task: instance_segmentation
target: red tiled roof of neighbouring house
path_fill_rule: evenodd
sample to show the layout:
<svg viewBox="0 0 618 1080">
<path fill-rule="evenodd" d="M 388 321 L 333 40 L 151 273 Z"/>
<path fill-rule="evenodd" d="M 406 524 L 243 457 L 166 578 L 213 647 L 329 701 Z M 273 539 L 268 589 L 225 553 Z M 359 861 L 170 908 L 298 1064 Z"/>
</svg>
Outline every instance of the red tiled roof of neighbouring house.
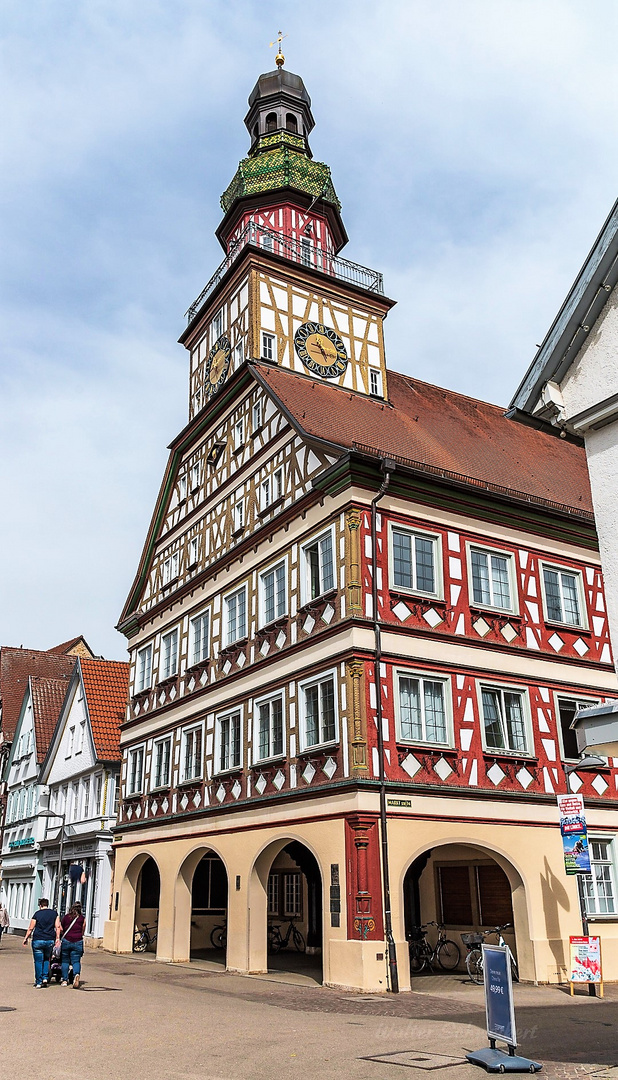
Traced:
<svg viewBox="0 0 618 1080">
<path fill-rule="evenodd" d="M 69 677 L 77 660 L 74 656 L 60 655 L 53 652 L 3 646 L 0 650 L 0 674 L 1 728 L 4 739 L 9 743 L 13 739 L 28 681 L 29 676 L 48 678 Z"/>
<path fill-rule="evenodd" d="M 120 761 L 120 726 L 125 718 L 128 695 L 129 673 L 129 663 L 121 662 L 80 658 L 80 664 L 97 757 L 101 761 Z"/>
<path fill-rule="evenodd" d="M 506 497 L 528 497 L 591 516 L 593 510 L 584 448 L 530 427 L 520 426 L 505 418 L 504 409 L 389 370 L 388 375 L 389 404 L 276 366 L 253 361 L 252 368 L 296 424 L 307 436 L 325 440 L 343 449 L 398 459 L 403 463 L 434 474 L 443 470 L 452 478 L 479 487 L 502 489 Z"/>
<path fill-rule="evenodd" d="M 52 678 L 37 676 L 30 676 L 36 745 L 37 763 L 41 764 L 45 757 L 53 735 L 70 680 L 71 671 L 60 677 Z"/>
<path fill-rule="evenodd" d="M 94 655 L 84 637 L 81 635 L 55 646 L 48 651 L 55 654 L 67 654 L 85 656 L 94 659 Z"/>
</svg>

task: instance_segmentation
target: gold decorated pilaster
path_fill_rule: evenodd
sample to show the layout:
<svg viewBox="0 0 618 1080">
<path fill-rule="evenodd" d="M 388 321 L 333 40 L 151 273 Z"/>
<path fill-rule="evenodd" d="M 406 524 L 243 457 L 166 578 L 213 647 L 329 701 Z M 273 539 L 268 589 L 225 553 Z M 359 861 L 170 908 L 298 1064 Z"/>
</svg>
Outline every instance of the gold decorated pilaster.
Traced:
<svg viewBox="0 0 618 1080">
<path fill-rule="evenodd" d="M 349 614 L 362 614 L 362 594 L 361 571 L 360 536 L 361 512 L 356 509 L 351 509 L 346 514 L 346 545 L 348 558 L 347 573 L 348 610 Z"/>
<path fill-rule="evenodd" d="M 366 715 L 363 687 L 364 664 L 360 661 L 354 660 L 346 663 L 349 688 L 349 695 L 348 699 L 350 703 L 349 713 L 351 721 L 352 769 L 353 774 L 363 774 L 368 771 L 367 758 Z"/>
</svg>

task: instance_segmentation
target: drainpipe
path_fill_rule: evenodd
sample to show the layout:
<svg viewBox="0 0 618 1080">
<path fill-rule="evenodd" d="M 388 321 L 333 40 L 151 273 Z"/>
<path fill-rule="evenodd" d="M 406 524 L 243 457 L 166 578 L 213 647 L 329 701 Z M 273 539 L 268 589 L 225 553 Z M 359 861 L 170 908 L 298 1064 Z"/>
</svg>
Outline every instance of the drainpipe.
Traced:
<svg viewBox="0 0 618 1080">
<path fill-rule="evenodd" d="M 377 736 L 379 763 L 379 787 L 382 873 L 384 897 L 384 917 L 390 991 L 394 993 L 399 993 L 399 985 L 396 949 L 393 937 L 389 875 L 389 856 L 387 822 L 387 811 L 382 706 L 380 678 L 381 653 L 381 629 L 378 611 L 378 560 L 377 537 L 377 504 L 387 491 L 395 464 L 388 459 L 380 459 L 383 476 L 381 487 L 371 503 L 371 537 L 373 570 L 372 581 L 372 607 L 374 630 L 374 682 L 376 689 L 376 704 Z"/>
</svg>

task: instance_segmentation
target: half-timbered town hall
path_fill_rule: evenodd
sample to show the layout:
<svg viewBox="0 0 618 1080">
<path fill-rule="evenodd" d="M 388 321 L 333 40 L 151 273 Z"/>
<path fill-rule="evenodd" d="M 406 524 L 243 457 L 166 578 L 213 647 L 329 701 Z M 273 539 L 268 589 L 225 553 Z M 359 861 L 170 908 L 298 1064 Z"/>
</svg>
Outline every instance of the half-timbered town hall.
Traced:
<svg viewBox="0 0 618 1080">
<path fill-rule="evenodd" d="M 174 441 L 136 577 L 120 621 L 132 656 L 130 702 L 122 733 L 122 790 L 107 948 L 130 952 L 136 925 L 157 925 L 157 959 L 221 958 L 231 971 L 267 971 L 276 933 L 301 932 L 299 959 L 319 967 L 326 984 L 375 990 L 410 988 L 407 938 L 417 924 L 437 920 L 456 941 L 462 932 L 512 922 L 509 940 L 524 979 L 553 982 L 565 978 L 569 935 L 581 932 L 577 881 L 565 875 L 555 795 L 570 788 L 585 795 L 594 871 L 583 883 L 589 917 L 601 925 L 607 978 L 618 978 L 618 912 L 615 835 L 618 770 L 611 761 L 594 771 L 564 772 L 578 758 L 571 723 L 578 707 L 617 695 L 584 451 L 580 446 L 510 422 L 500 408 L 435 387 L 386 366 L 384 322 L 394 302 L 384 295 L 382 275 L 341 257 L 347 238 L 329 168 L 313 158 L 308 140 L 314 124 L 307 88 L 277 57 L 278 69 L 258 78 L 245 120 L 251 144 L 221 200 L 223 261 L 190 309 L 182 338 L 189 364 L 189 421 Z M 394 366 L 414 370 L 414 355 L 392 358 Z"/>
</svg>

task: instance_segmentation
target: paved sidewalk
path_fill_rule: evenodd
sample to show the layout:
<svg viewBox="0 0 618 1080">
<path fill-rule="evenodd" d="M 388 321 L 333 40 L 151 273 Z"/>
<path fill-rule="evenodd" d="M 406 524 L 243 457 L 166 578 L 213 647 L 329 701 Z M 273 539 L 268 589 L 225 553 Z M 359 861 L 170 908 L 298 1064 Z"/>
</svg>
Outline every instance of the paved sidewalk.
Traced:
<svg viewBox="0 0 618 1080">
<path fill-rule="evenodd" d="M 486 1045 L 482 989 L 466 983 L 463 976 L 419 978 L 414 992 L 395 996 L 345 993 L 322 987 L 277 981 L 282 977 L 245 977 L 227 974 L 215 965 L 162 965 L 144 957 L 119 957 L 99 951 L 85 953 L 83 989 L 76 991 L 55 986 L 34 991 L 31 950 L 22 948 L 20 938 L 9 936 L 0 945 L 1 1078 L 39 1074 L 47 1080 L 244 1080 L 390 1080 L 418 1080 L 429 1071 L 433 1080 L 482 1080 L 483 1071 L 465 1063 L 465 1051 Z M 516 987 L 517 1022 L 521 1052 L 542 1061 L 546 1080 L 585 1080 L 589 1076 L 611 1080 L 609 1070 L 618 1065 L 618 987 L 608 987 L 605 1001 L 583 995 L 572 998 L 561 988 Z"/>
</svg>

